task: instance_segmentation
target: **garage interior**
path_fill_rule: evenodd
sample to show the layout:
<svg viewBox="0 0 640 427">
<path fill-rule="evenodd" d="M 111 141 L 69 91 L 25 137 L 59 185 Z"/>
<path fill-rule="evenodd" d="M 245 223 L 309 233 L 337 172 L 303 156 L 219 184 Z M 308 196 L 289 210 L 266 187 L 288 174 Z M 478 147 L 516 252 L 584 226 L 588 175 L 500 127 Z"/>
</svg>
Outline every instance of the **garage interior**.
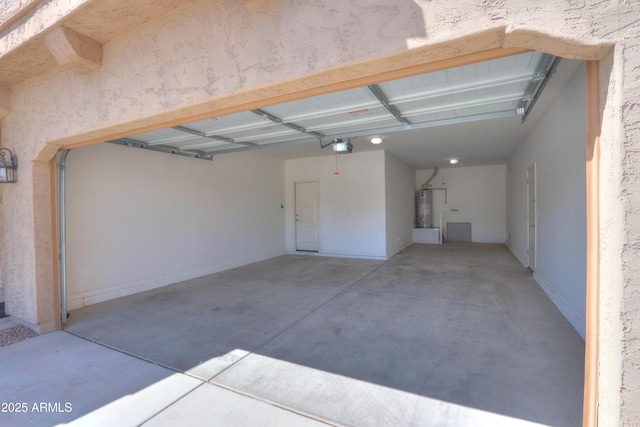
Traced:
<svg viewBox="0 0 640 427">
<path fill-rule="evenodd" d="M 434 417 L 498 416 L 548 425 L 580 425 L 584 355 L 586 234 L 585 191 L 585 68 L 583 64 L 534 52 L 205 120 L 72 150 L 66 161 L 66 303 L 70 314 L 67 331 L 237 392 L 333 424 L 362 425 L 382 419 L 397 425 L 417 425 Z M 433 192 L 431 227 L 446 242 L 449 224 L 470 224 L 470 243 L 415 244 L 416 192 L 428 182 Z M 311 235 L 300 228 L 299 190 L 309 183 L 314 219 Z M 382 144 L 371 144 L 371 136 L 382 137 Z"/>
</svg>

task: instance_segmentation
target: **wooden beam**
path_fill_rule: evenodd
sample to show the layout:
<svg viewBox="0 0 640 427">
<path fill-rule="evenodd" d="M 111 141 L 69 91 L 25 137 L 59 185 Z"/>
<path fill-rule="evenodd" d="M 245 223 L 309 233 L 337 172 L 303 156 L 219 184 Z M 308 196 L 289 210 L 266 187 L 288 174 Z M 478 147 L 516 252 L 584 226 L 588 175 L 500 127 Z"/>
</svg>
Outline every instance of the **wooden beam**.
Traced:
<svg viewBox="0 0 640 427">
<path fill-rule="evenodd" d="M 587 219 L 587 269 L 585 367 L 584 395 L 583 406 L 583 427 L 594 427 L 598 425 L 597 410 L 598 406 L 599 344 L 600 264 L 600 217 L 599 213 L 600 205 L 599 195 L 600 139 L 601 122 L 600 113 L 599 61 L 588 61 L 586 71 L 587 150 L 586 175 Z"/>
<path fill-rule="evenodd" d="M 82 73 L 87 73 L 96 70 L 102 66 L 102 45 L 96 41 L 69 28 L 64 27 L 60 27 L 45 36 L 45 44 L 59 65 L 70 68 Z"/>
</svg>

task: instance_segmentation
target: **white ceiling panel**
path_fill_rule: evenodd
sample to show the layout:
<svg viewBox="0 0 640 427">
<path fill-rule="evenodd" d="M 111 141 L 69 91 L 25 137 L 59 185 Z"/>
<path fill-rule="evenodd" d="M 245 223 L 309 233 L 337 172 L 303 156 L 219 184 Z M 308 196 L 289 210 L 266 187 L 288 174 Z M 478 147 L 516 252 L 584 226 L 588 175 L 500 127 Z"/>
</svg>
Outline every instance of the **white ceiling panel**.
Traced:
<svg viewBox="0 0 640 427">
<path fill-rule="evenodd" d="M 212 149 L 232 148 L 236 147 L 236 144 L 229 143 L 224 141 L 201 137 L 197 137 L 192 139 L 175 144 L 174 146 L 183 150 L 191 150 L 208 151 Z"/>
<path fill-rule="evenodd" d="M 186 140 L 192 139 L 193 135 L 186 134 L 175 130 L 170 128 L 159 130 L 136 135 L 135 139 L 149 144 L 150 145 L 167 144 L 171 144 Z"/>
<path fill-rule="evenodd" d="M 402 127 L 406 127 L 393 118 L 386 118 L 377 120 L 373 119 L 348 122 L 337 125 L 325 131 L 325 134 L 332 138 L 342 138 L 346 135 L 355 136 L 361 136 L 367 134 L 367 130 L 372 131 L 368 134 L 387 129 L 393 129 Z"/>
<path fill-rule="evenodd" d="M 311 117 L 297 122 L 308 130 L 317 131 L 323 133 L 332 134 L 331 129 L 353 125 L 357 125 L 364 122 L 373 122 L 381 120 L 394 120 L 383 107 L 377 105 L 370 108 L 361 108 L 354 110 L 343 110 L 337 111 L 332 114 L 315 117 Z"/>
<path fill-rule="evenodd" d="M 374 107 L 379 105 L 375 97 L 365 87 L 327 94 L 291 102 L 275 105 L 262 109 L 286 121 L 296 121 L 303 120 L 319 116 L 331 115 L 337 112 L 346 112 Z"/>
<path fill-rule="evenodd" d="M 295 138 L 300 136 L 299 132 L 285 127 L 276 125 L 272 123 L 261 123 L 261 127 L 257 128 L 239 130 L 232 132 L 227 132 L 226 135 L 230 137 L 235 141 L 242 142 L 253 142 L 258 143 L 267 139 L 276 139 L 281 138 L 286 139 L 291 138 Z"/>
</svg>

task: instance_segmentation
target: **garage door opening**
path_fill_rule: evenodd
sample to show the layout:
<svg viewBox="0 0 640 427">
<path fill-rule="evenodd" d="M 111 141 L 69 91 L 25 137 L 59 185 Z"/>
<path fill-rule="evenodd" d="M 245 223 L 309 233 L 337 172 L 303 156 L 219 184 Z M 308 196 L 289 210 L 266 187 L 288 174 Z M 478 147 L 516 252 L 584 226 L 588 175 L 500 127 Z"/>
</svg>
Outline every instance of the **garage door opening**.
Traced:
<svg viewBox="0 0 640 427">
<path fill-rule="evenodd" d="M 419 80 L 435 82 L 422 75 L 402 83 L 391 82 L 360 89 L 352 104 L 338 101 L 340 94 L 327 94 L 319 106 L 346 105 L 342 112 L 329 110 L 323 115 L 299 107 L 308 101 L 232 115 L 112 141 L 116 143 L 75 149 L 68 165 L 69 190 L 69 309 L 74 310 L 149 290 L 151 298 L 159 298 L 163 286 L 214 274 L 257 262 L 264 262 L 297 250 L 296 207 L 297 183 L 313 179 L 318 184 L 321 254 L 393 263 L 393 256 L 437 249 L 411 245 L 414 220 L 414 193 L 420 177 L 439 167 L 451 198 L 439 213 L 446 219 L 465 222 L 465 214 L 479 234 L 471 239 L 476 244 L 506 243 L 522 269 L 529 262 L 528 245 L 526 170 L 535 156 L 542 156 L 539 172 L 551 181 L 570 170 L 566 183 L 539 195 L 541 239 L 537 249 L 542 256 L 535 280 L 548 293 L 562 294 L 552 302 L 584 337 L 585 261 L 570 250 L 559 262 L 550 246 L 560 250 L 565 243 L 578 248 L 586 240 L 585 219 L 570 218 L 577 228 L 563 229 L 566 209 L 585 211 L 577 197 L 562 198 L 580 184 L 585 195 L 583 171 L 553 162 L 560 157 L 550 147 L 568 147 L 565 135 L 573 133 L 571 140 L 580 141 L 583 152 L 569 152 L 569 157 L 584 169 L 585 112 L 575 108 L 569 116 L 554 116 L 554 111 L 567 111 L 566 103 L 578 105 L 586 87 L 583 63 L 562 60 L 544 93 L 533 111 L 526 110 L 544 76 L 535 77 L 541 61 L 548 72 L 551 60 L 536 52 L 535 67 L 526 68 L 529 78 L 512 75 L 507 84 L 491 76 L 494 65 L 475 65 L 475 72 L 483 83 L 477 87 L 465 86 L 468 76 L 461 70 L 451 72 L 460 82 L 451 90 L 449 77 L 440 92 L 424 94 L 412 86 Z M 341 175 L 332 174 L 334 157 L 321 147 L 321 139 L 353 136 L 353 153 L 340 155 Z M 132 147 L 187 152 L 198 157 L 213 155 L 213 162 L 197 162 Z M 433 119 L 413 128 L 399 119 L 424 116 Z M 365 136 L 382 136 L 383 144 L 374 147 Z M 496 89 L 502 84 L 525 89 L 512 93 Z M 473 90 L 483 95 L 476 105 L 468 95 Z M 213 132 L 208 126 L 220 126 L 235 133 Z M 325 123 L 336 126 L 337 131 L 316 130 Z M 497 105 L 509 104 L 509 113 L 498 112 Z M 300 116 L 292 129 L 288 113 Z M 559 117 L 566 125 L 553 135 Z M 452 168 L 447 160 L 454 157 L 461 162 Z M 123 167 L 116 172 L 108 165 L 116 163 Z M 435 101 L 448 103 L 448 108 L 439 108 Z M 570 283 L 569 289 L 558 288 L 559 283 Z M 524 125 L 519 122 L 526 111 L 528 118 Z M 522 136 L 521 126 L 527 126 L 527 137 Z"/>
</svg>

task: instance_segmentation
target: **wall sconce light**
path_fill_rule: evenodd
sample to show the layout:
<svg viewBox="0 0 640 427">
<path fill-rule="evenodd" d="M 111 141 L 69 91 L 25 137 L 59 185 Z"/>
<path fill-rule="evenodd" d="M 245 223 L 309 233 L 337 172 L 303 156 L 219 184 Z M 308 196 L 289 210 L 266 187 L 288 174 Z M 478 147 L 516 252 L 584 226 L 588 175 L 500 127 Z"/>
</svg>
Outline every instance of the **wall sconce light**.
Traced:
<svg viewBox="0 0 640 427">
<path fill-rule="evenodd" d="M 12 152 L 12 151 L 6 148 L 0 148 L 0 183 L 15 183 L 17 180 L 16 171 L 18 167 L 18 160 L 16 156 Z M 6 156 L 8 152 L 9 158 L 7 162 Z"/>
</svg>

